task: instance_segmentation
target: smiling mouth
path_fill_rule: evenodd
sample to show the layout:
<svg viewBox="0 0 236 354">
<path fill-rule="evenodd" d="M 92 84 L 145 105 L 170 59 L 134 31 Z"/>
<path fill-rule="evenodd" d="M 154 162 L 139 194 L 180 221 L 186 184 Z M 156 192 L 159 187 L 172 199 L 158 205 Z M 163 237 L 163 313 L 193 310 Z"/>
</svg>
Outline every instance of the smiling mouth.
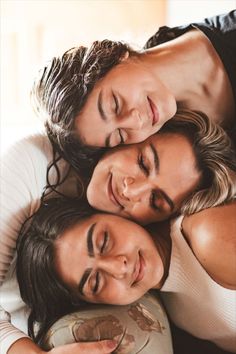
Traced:
<svg viewBox="0 0 236 354">
<path fill-rule="evenodd" d="M 110 199 L 112 203 L 122 209 L 123 209 L 123 207 L 119 202 L 116 197 L 113 191 L 112 184 L 112 174 L 110 174 L 110 177 L 108 181 L 108 189 L 107 187 L 108 193 L 109 199 Z"/>
<path fill-rule="evenodd" d="M 139 282 L 143 279 L 144 275 L 145 262 L 143 257 L 142 256 L 142 255 L 139 251 L 138 255 L 138 259 L 135 266 L 134 275 L 134 280 L 132 284 L 133 285 L 137 284 Z"/>
<path fill-rule="evenodd" d="M 152 126 L 156 124 L 159 120 L 159 114 L 156 106 L 153 102 L 149 97 L 147 97 L 149 102 L 150 107 L 152 112 Z"/>
</svg>

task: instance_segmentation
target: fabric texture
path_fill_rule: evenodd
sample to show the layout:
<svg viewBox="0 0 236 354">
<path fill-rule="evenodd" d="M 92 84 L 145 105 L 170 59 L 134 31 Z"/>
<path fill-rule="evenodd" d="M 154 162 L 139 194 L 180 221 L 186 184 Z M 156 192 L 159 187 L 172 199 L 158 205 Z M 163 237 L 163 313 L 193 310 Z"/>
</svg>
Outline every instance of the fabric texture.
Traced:
<svg viewBox="0 0 236 354">
<path fill-rule="evenodd" d="M 218 15 L 210 18 L 206 18 L 203 22 L 187 24 L 187 25 L 170 28 L 166 26 L 160 27 L 158 31 L 146 42 L 144 48 L 147 49 L 172 40 L 195 28 L 203 32 L 208 38 L 212 44 L 224 65 L 226 71 L 231 84 L 235 102 L 235 108 L 236 106 L 236 10 L 233 10 L 227 14 Z M 236 139 L 236 116 L 235 119 L 235 123 L 232 131 L 228 132 L 235 143 Z"/>
<path fill-rule="evenodd" d="M 173 354 L 171 335 L 167 317 L 162 305 L 156 294 L 150 292 L 145 294 L 142 298 L 132 304 L 124 306 L 104 305 L 90 305 L 87 309 L 72 313 L 61 318 L 49 329 L 45 339 L 45 348 L 50 349 L 65 344 L 83 341 L 95 341 L 101 339 L 108 339 L 113 338 L 117 340 L 118 345 L 114 352 L 117 354 L 134 354 L 138 353 L 147 354 L 153 353 L 164 354 Z"/>
<path fill-rule="evenodd" d="M 27 324 L 27 314 L 26 307 L 21 299 L 17 282 L 15 276 L 15 252 L 17 236 L 23 222 L 37 210 L 40 204 L 40 199 L 46 184 L 46 172 L 48 164 L 52 161 L 52 150 L 51 145 L 46 135 L 42 134 L 37 134 L 26 138 L 18 142 L 8 150 L 1 160 L 1 178 L 0 223 L 1 227 L 0 236 L 0 336 L 0 342 L 1 354 L 5 354 L 11 345 L 17 340 L 26 336 Z M 59 165 L 62 176 L 67 172 L 68 166 L 66 162 L 61 159 Z M 56 178 L 55 170 L 50 176 L 50 181 L 55 182 Z M 9 321 L 9 313 L 11 313 L 11 317 L 12 325 Z"/>
<path fill-rule="evenodd" d="M 11 345 L 20 338 L 26 337 L 27 327 L 28 310 L 21 298 L 15 272 L 16 257 L 15 252 L 17 236 L 23 222 L 38 209 L 42 193 L 46 184 L 46 170 L 52 159 L 52 148 L 47 136 L 42 134 L 28 137 L 17 143 L 6 153 L 1 162 L 1 202 L 0 267 L 0 277 L 1 281 L 0 294 L 0 342 L 1 354 L 6 354 Z M 132 348 L 137 352 L 143 345 L 142 353 L 148 353 L 148 349 L 158 343 L 160 354 L 172 354 L 172 341 L 167 317 L 159 302 L 150 295 L 146 295 L 141 303 L 130 306 L 129 311 L 122 307 L 111 308 L 105 305 L 100 305 L 100 310 L 96 312 L 90 304 L 84 311 L 77 314 L 76 333 L 84 340 L 94 340 L 94 332 L 91 328 L 96 322 L 96 327 L 100 334 L 105 336 L 113 334 L 112 328 L 118 336 L 122 334 L 122 342 L 118 353 L 130 353 Z M 76 195 L 77 182 L 67 179 L 67 184 L 59 191 L 68 194 Z M 68 164 L 61 159 L 59 166 L 62 178 L 68 170 Z M 66 342 L 67 335 L 64 340 L 60 333 L 50 339 L 60 341 L 58 345 Z M 51 183 L 56 182 L 56 174 L 53 170 L 50 179 Z M 83 326 L 80 324 L 83 318 Z"/>
<path fill-rule="evenodd" d="M 224 288 L 214 281 L 207 273 L 196 258 L 181 232 L 181 225 L 183 216 L 181 216 L 172 222 L 171 232 L 172 246 L 169 274 L 166 281 L 161 290 L 161 296 L 170 317 L 174 324 L 198 338 L 210 340 L 223 349 L 232 352 L 236 352 L 236 291 Z"/>
</svg>

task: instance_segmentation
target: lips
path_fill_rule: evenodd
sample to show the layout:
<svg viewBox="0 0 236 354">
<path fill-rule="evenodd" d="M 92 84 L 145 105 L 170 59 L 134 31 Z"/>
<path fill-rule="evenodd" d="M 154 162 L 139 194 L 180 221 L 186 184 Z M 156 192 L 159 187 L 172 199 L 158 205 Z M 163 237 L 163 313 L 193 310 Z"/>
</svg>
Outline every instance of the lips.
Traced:
<svg viewBox="0 0 236 354">
<path fill-rule="evenodd" d="M 116 197 L 115 193 L 114 195 L 114 190 L 112 184 L 112 174 L 110 174 L 110 177 L 109 177 L 107 190 L 108 196 L 112 203 L 116 206 L 118 206 L 118 207 L 123 209 L 123 206 L 121 205 Z"/>
<path fill-rule="evenodd" d="M 152 112 L 152 126 L 156 124 L 159 120 L 159 114 L 156 106 L 152 100 L 148 97 L 149 104 Z"/>
<path fill-rule="evenodd" d="M 134 278 L 133 285 L 134 285 L 139 282 L 143 279 L 144 275 L 145 262 L 140 252 L 139 251 L 139 256 L 135 266 L 134 274 Z"/>
</svg>

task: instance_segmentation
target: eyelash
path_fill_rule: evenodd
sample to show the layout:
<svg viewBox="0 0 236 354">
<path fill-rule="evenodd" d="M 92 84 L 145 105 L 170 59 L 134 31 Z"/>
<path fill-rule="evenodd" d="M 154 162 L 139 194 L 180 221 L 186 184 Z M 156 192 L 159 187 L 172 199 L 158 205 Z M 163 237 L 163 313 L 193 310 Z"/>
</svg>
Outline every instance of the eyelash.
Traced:
<svg viewBox="0 0 236 354">
<path fill-rule="evenodd" d="M 149 174 L 149 168 L 145 165 L 144 161 L 143 156 L 141 153 L 138 157 L 138 164 L 140 168 L 145 174 L 147 177 Z"/>
<path fill-rule="evenodd" d="M 101 255 L 103 253 L 105 248 L 106 248 L 108 240 L 108 232 L 106 231 L 105 230 L 104 235 L 103 243 L 100 250 Z M 98 271 L 96 274 L 96 278 L 95 285 L 92 291 L 94 295 L 96 293 L 99 287 L 99 281 L 100 275 Z"/>
<path fill-rule="evenodd" d="M 119 110 L 119 103 L 117 98 L 113 93 L 113 97 L 115 104 L 115 114 L 118 114 Z M 121 133 L 121 129 L 118 129 L 118 131 L 120 138 L 120 143 L 118 144 L 124 144 L 124 139 Z"/>
<path fill-rule="evenodd" d="M 104 237 L 102 246 L 100 250 L 100 251 L 102 254 L 107 244 L 108 238 L 108 233 L 106 230 L 104 233 Z"/>
<path fill-rule="evenodd" d="M 152 191 L 151 195 L 150 196 L 150 204 L 151 208 L 160 212 L 161 210 L 155 203 L 156 197 L 157 197 L 156 193 Z"/>
<path fill-rule="evenodd" d="M 96 280 L 95 285 L 92 291 L 94 295 L 97 291 L 99 286 L 99 280 L 100 276 L 98 271 L 96 274 Z"/>
<path fill-rule="evenodd" d="M 120 144 L 124 144 L 124 139 L 121 133 L 121 129 L 118 129 L 120 138 Z"/>
<path fill-rule="evenodd" d="M 119 108 L 119 103 L 117 98 L 113 93 L 113 97 L 115 104 L 115 113 L 118 114 Z"/>
</svg>

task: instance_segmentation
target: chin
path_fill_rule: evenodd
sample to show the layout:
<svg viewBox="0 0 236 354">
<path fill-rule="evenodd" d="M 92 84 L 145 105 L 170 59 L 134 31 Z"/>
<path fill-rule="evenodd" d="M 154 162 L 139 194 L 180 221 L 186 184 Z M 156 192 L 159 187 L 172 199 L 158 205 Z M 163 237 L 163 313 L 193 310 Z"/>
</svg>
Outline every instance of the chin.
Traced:
<svg viewBox="0 0 236 354">
<path fill-rule="evenodd" d="M 96 204 L 96 200 L 95 202 L 94 197 L 95 191 L 94 193 L 94 188 L 91 188 L 90 185 L 90 183 L 87 189 L 86 195 L 88 203 L 93 207 L 95 208 L 97 207 Z"/>
</svg>

